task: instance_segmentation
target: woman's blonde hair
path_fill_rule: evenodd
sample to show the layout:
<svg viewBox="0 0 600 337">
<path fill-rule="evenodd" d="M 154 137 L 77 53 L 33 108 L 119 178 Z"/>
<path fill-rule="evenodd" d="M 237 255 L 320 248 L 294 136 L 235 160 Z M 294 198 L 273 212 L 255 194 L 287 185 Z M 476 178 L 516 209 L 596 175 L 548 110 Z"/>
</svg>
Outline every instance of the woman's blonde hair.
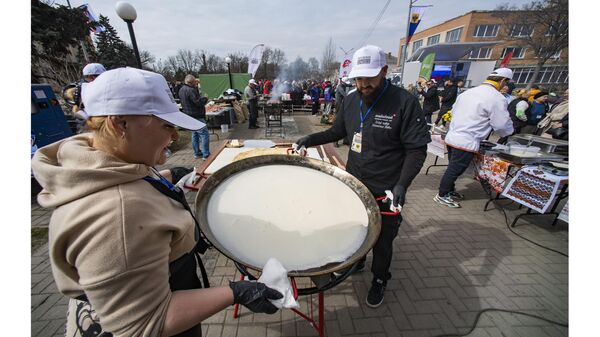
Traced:
<svg viewBox="0 0 600 337">
<path fill-rule="evenodd" d="M 119 136 L 115 129 L 110 126 L 108 120 L 109 116 L 95 116 L 89 118 L 86 122 L 86 126 L 89 131 L 93 132 L 95 137 L 99 137 L 103 141 L 115 146 L 118 141 Z"/>
</svg>

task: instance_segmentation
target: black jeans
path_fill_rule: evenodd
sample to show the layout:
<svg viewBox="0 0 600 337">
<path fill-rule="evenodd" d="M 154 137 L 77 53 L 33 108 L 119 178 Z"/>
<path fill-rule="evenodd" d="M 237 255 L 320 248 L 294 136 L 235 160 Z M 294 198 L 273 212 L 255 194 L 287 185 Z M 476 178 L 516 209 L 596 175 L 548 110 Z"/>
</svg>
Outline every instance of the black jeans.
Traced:
<svg viewBox="0 0 600 337">
<path fill-rule="evenodd" d="M 248 100 L 247 104 L 249 111 L 249 126 L 257 126 L 258 111 L 257 104 L 256 100 Z"/>
<path fill-rule="evenodd" d="M 440 120 L 442 121 L 442 125 L 446 126 L 446 121 L 442 120 L 442 116 L 451 109 L 452 106 L 442 106 L 439 111 L 435 122 L 436 126 L 440 121 Z"/>
<path fill-rule="evenodd" d="M 314 115 L 318 113 L 319 111 L 320 106 L 320 102 L 317 100 L 318 101 L 313 101 L 312 104 L 312 115 Z"/>
<path fill-rule="evenodd" d="M 384 281 L 385 284 L 391 277 L 391 273 L 389 271 L 393 254 L 393 241 L 397 235 L 402 221 L 402 215 L 393 216 L 387 215 L 382 215 L 381 232 L 373 248 L 373 257 L 371 269 L 374 277 Z M 386 211 L 389 211 L 389 207 Z"/>
<path fill-rule="evenodd" d="M 473 159 L 474 153 L 450 147 L 448 147 L 449 163 L 447 168 L 440 182 L 439 191 L 439 196 L 444 197 L 450 192 L 455 191 L 455 183 L 458 177 L 464 173 Z"/>
</svg>

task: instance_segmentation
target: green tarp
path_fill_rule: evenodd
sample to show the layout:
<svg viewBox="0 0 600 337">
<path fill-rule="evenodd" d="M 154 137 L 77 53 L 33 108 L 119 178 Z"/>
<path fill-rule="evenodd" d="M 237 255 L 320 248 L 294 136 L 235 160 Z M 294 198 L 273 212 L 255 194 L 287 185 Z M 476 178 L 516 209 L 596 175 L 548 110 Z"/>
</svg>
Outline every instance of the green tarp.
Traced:
<svg viewBox="0 0 600 337">
<path fill-rule="evenodd" d="M 225 74 L 200 74 L 198 79 L 199 79 L 202 92 L 202 95 L 206 96 L 210 99 L 216 98 L 223 94 L 224 91 L 230 88 L 229 81 L 229 76 L 226 72 Z M 231 76 L 233 88 L 241 91 L 242 93 L 247 85 L 250 78 L 251 78 L 251 74 L 241 73 L 232 73 Z"/>
</svg>

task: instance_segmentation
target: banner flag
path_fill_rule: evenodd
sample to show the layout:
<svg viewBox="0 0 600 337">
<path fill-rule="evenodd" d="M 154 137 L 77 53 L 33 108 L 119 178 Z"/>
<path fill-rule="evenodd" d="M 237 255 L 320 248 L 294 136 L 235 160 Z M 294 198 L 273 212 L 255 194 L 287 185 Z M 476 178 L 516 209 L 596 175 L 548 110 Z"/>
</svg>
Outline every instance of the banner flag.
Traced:
<svg viewBox="0 0 600 337">
<path fill-rule="evenodd" d="M 340 64 L 339 74 L 339 78 L 347 77 L 349 74 L 352 68 L 352 53 L 346 53 L 343 58 L 341 63 Z"/>
<path fill-rule="evenodd" d="M 105 28 L 99 23 L 99 19 L 95 14 L 92 9 L 90 5 L 86 3 L 86 4 L 76 7 L 82 10 L 88 19 L 88 23 L 92 24 L 90 29 L 92 33 L 97 34 L 105 31 Z"/>
<path fill-rule="evenodd" d="M 409 28 L 409 32 L 406 43 L 408 44 L 410 41 L 417 28 L 417 27 L 421 21 L 425 11 L 427 7 L 425 6 L 414 6 L 411 8 L 410 19 Z"/>
<path fill-rule="evenodd" d="M 247 73 L 251 74 L 253 79 L 261 61 L 264 49 L 264 44 L 257 44 L 257 45 L 253 47 L 249 54 L 248 59 L 248 69 Z"/>
<path fill-rule="evenodd" d="M 515 50 L 512 50 L 508 52 L 503 59 L 500 64 L 500 67 L 507 67 L 507 66 L 511 59 L 513 55 L 514 51 Z"/>
<path fill-rule="evenodd" d="M 421 66 L 419 74 L 419 77 L 423 78 L 428 81 L 430 78 L 432 71 L 433 65 L 435 58 L 435 53 L 429 53 L 423 60 Z"/>
</svg>

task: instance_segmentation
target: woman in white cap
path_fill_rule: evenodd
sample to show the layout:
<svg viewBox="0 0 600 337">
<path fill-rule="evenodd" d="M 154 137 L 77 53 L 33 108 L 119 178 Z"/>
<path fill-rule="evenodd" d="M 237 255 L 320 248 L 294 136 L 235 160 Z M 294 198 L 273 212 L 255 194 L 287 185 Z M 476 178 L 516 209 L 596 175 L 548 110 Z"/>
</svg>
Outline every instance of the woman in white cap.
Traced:
<svg viewBox="0 0 600 337">
<path fill-rule="evenodd" d="M 120 68 L 108 71 L 91 83 L 86 84 L 82 99 L 85 105 L 84 117 L 91 132 L 74 136 L 39 149 L 32 160 L 33 173 L 44 189 L 38 196 L 39 205 L 55 208 L 49 226 L 49 250 L 54 278 L 60 292 L 70 297 L 67 327 L 67 336 L 201 336 L 200 322 L 233 303 L 241 303 L 254 312 L 274 313 L 277 309 L 268 300 L 282 297 L 280 293 L 260 283 L 247 281 L 231 282 L 229 286 L 208 288 L 208 279 L 199 256 L 208 246 L 203 240 L 196 241 L 198 227 L 182 192 L 161 176 L 153 166 L 165 163 L 168 144 L 178 139 L 177 127 L 193 130 L 201 129 L 204 124 L 180 112 L 163 77 L 157 73 L 131 68 Z M 198 264 L 202 272 L 202 282 L 196 272 Z"/>
</svg>

